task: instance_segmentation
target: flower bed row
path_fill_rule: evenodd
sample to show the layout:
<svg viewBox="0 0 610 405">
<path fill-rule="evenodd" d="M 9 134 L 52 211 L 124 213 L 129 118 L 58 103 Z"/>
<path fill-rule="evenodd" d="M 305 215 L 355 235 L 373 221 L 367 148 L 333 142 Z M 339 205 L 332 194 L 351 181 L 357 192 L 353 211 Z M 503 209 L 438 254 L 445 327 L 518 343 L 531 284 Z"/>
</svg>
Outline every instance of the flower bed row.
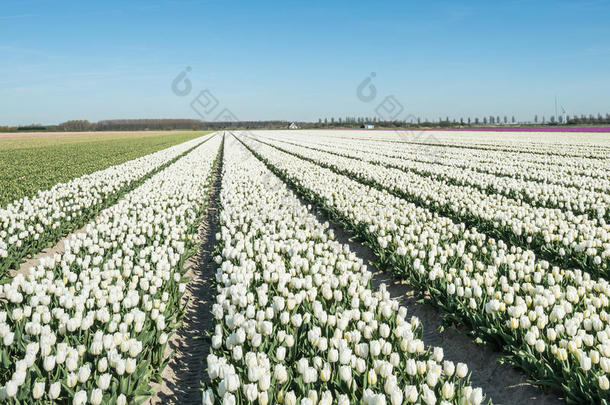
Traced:
<svg viewBox="0 0 610 405">
<path fill-rule="evenodd" d="M 99 171 L 76 178 L 66 183 L 60 183 L 47 190 L 42 190 L 32 197 L 24 197 L 10 204 L 5 208 L 0 208 L 0 279 L 8 269 L 17 267 L 27 255 L 34 255 L 46 247 L 53 245 L 62 237 L 79 228 L 92 219 L 103 209 L 112 205 L 128 192 L 156 173 L 174 162 L 179 158 L 210 138 L 213 135 L 199 138 Z"/>
<path fill-rule="evenodd" d="M 436 403 L 479 404 L 483 399 L 482 391 L 468 386 L 466 365 L 444 360 L 442 349 L 425 347 L 421 339 L 421 326 L 417 318 L 406 319 L 406 309 L 390 298 L 383 285 L 378 291 L 371 291 L 371 274 L 348 247 L 333 240 L 333 234 L 310 213 L 289 190 L 241 145 L 233 139 L 227 141 L 221 193 L 220 231 L 218 235 L 216 284 L 217 296 L 212 310 L 216 323 L 212 337 L 212 352 L 207 359 L 208 381 L 203 396 L 203 404 L 283 403 L 289 405 L 365 403 L 370 404 Z"/>
<path fill-rule="evenodd" d="M 580 134 L 558 133 L 548 134 L 534 130 L 522 132 L 518 134 L 514 132 L 510 134 L 493 131 L 483 131 L 476 133 L 465 131 L 450 133 L 444 130 L 430 131 L 414 128 L 412 129 L 394 129 L 381 132 L 373 131 L 368 133 L 359 131 L 344 131 L 344 138 L 371 141 L 451 148 L 468 152 L 477 151 L 488 153 L 512 153 L 527 156 L 533 159 L 536 155 L 541 159 L 564 157 L 578 159 L 602 160 L 610 157 L 610 148 L 605 141 L 606 133 L 590 134 Z M 583 143 L 582 138 L 587 138 Z"/>
<path fill-rule="evenodd" d="M 503 239 L 514 245 L 532 249 L 542 257 L 564 267 L 576 267 L 597 275 L 607 276 L 610 262 L 610 224 L 588 219 L 585 215 L 576 216 L 558 209 L 538 208 L 495 194 L 486 194 L 472 187 L 455 186 L 426 177 L 333 154 L 290 145 L 283 144 L 279 146 L 276 141 L 273 147 L 311 161 L 374 187 L 384 188 L 392 193 L 457 221 L 465 223 L 498 238 Z"/>
<path fill-rule="evenodd" d="M 414 132 L 396 133 L 393 141 L 381 142 L 377 140 L 363 140 L 356 138 L 341 138 L 333 137 L 331 141 L 326 137 L 317 136 L 313 133 L 308 135 L 307 140 L 323 147 L 338 145 L 348 149 L 372 151 L 389 157 L 404 158 L 417 163 L 440 165 L 446 167 L 463 169 L 496 176 L 516 179 L 606 192 L 610 192 L 610 180 L 606 177 L 610 166 L 605 160 L 566 156 L 559 156 L 485 150 L 454 148 L 440 143 L 436 146 L 418 144 L 404 141 L 421 139 L 422 135 L 415 131 Z M 281 136 L 274 136 L 275 139 L 289 139 L 295 140 L 303 139 L 298 136 L 282 133 Z M 264 135 L 273 137 L 274 133 L 268 134 Z"/>
<path fill-rule="evenodd" d="M 570 401 L 581 403 L 607 403 L 610 399 L 610 319 L 610 283 L 604 279 L 596 279 L 581 270 L 569 270 L 549 265 L 546 261 L 537 259 L 533 252 L 512 246 L 401 199 L 384 190 L 370 187 L 312 163 L 245 137 L 239 138 L 275 173 L 283 178 L 311 203 L 315 203 L 322 212 L 343 224 L 348 230 L 362 238 L 374 251 L 380 262 L 422 292 L 430 303 L 442 308 L 447 320 L 466 325 L 474 335 L 501 346 L 508 355 L 506 359 L 523 368 L 538 384 L 563 390 Z"/>
<path fill-rule="evenodd" d="M 184 262 L 197 248 L 197 226 L 206 204 L 212 169 L 222 141 L 220 137 L 214 137 L 150 178 L 115 204 L 104 210 L 86 227 L 85 232 L 75 234 L 65 244 L 65 253 L 43 258 L 26 276 L 20 274 L 0 287 L 0 401 L 10 404 L 44 402 L 84 404 L 117 403 L 139 403 L 150 394 L 150 380 L 158 376 L 164 364 L 163 354 L 168 337 L 178 325 L 183 312 L 180 299 L 185 290 Z"/>
<path fill-rule="evenodd" d="M 576 215 L 586 214 L 590 219 L 602 219 L 610 223 L 610 193 L 595 191 L 603 187 L 603 183 L 608 181 L 606 171 L 603 178 L 588 177 L 588 187 L 584 188 L 525 180 L 509 176 L 499 176 L 470 169 L 465 169 L 444 164 L 419 162 L 411 159 L 412 153 L 401 153 L 395 151 L 390 155 L 377 151 L 372 151 L 370 146 L 364 147 L 344 146 L 335 142 L 323 144 L 312 143 L 309 139 L 304 142 L 297 140 L 291 141 L 275 137 L 274 141 L 281 142 L 280 145 L 288 143 L 314 150 L 335 154 L 343 157 L 362 160 L 369 163 L 399 169 L 458 186 L 474 187 L 483 193 L 500 194 L 518 201 L 523 201 L 535 207 L 542 207 L 570 211 Z M 559 170 L 563 167 L 561 162 L 557 162 L 551 166 L 547 167 L 548 171 Z M 507 159 L 496 163 L 507 164 Z M 442 162 L 445 157 L 438 157 Z"/>
</svg>

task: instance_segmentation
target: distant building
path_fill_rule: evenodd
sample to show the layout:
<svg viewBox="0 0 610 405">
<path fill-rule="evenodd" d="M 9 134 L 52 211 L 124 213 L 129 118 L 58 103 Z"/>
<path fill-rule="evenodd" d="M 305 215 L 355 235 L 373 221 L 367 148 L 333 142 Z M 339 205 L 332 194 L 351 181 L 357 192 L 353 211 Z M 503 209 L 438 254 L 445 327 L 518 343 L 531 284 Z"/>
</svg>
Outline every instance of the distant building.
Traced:
<svg viewBox="0 0 610 405">
<path fill-rule="evenodd" d="M 288 127 L 288 129 L 297 129 L 299 128 L 298 125 L 294 122 L 292 122 Z"/>
<path fill-rule="evenodd" d="M 374 125 L 372 124 L 365 124 L 361 126 L 361 128 L 368 129 L 373 129 L 374 127 Z"/>
</svg>

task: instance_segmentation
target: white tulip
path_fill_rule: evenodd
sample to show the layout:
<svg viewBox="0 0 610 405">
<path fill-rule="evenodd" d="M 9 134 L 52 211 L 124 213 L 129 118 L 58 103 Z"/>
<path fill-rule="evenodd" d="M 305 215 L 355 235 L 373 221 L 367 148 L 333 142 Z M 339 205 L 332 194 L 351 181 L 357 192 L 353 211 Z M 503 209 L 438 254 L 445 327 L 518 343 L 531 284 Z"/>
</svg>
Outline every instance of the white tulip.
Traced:
<svg viewBox="0 0 610 405">
<path fill-rule="evenodd" d="M 51 399 L 57 399 L 59 396 L 61 392 L 61 383 L 59 382 L 55 382 L 51 384 L 50 383 L 48 394 Z"/>
<path fill-rule="evenodd" d="M 52 371 L 54 369 L 56 361 L 55 356 L 46 356 L 43 361 L 43 368 L 48 372 Z"/>
<path fill-rule="evenodd" d="M 85 405 L 87 402 L 88 397 L 87 396 L 87 392 L 83 390 L 79 390 L 81 391 L 76 392 L 73 399 L 73 404 L 76 405 Z"/>
<path fill-rule="evenodd" d="M 222 400 L 222 404 L 225 405 L 234 405 L 236 404 L 236 400 L 235 395 L 232 394 L 228 392 L 226 392 L 223 397 Z"/>
<path fill-rule="evenodd" d="M 284 404 L 287 405 L 296 405 L 297 399 L 295 393 L 292 391 L 288 391 L 290 392 L 287 392 L 284 398 Z"/>
<path fill-rule="evenodd" d="M 351 384 L 352 376 L 352 370 L 350 366 L 340 366 L 339 373 L 341 380 L 349 384 Z"/>
<path fill-rule="evenodd" d="M 209 390 L 204 391 L 202 395 L 202 405 L 213 405 L 214 403 L 214 394 L 212 389 L 207 389 Z"/>
<path fill-rule="evenodd" d="M 131 374 L 135 372 L 137 365 L 136 360 L 132 358 L 130 358 L 126 360 L 125 367 L 125 371 L 129 374 Z"/>
<path fill-rule="evenodd" d="M 598 383 L 601 390 L 608 391 L 606 390 L 610 389 L 610 382 L 607 376 L 603 375 L 605 376 L 602 376 L 598 377 Z"/>
<path fill-rule="evenodd" d="M 243 387 L 244 393 L 249 402 L 253 402 L 257 400 L 258 396 L 258 392 L 256 384 L 245 384 Z"/>
<path fill-rule="evenodd" d="M 85 383 L 88 379 L 90 375 L 91 371 L 90 366 L 89 364 L 85 364 L 79 368 L 78 375 L 78 379 L 80 383 Z"/>
<path fill-rule="evenodd" d="M 91 404 L 95 405 L 99 405 L 102 401 L 103 397 L 103 393 L 101 389 L 97 388 L 94 388 L 91 394 L 90 400 Z"/>
<path fill-rule="evenodd" d="M 441 390 L 443 398 L 448 399 L 449 399 L 453 398 L 455 390 L 454 388 L 454 384 L 447 381 L 443 385 Z"/>
<path fill-rule="evenodd" d="M 474 405 L 478 405 L 482 402 L 483 396 L 481 388 L 474 388 L 469 398 L 470 403 Z"/>
<path fill-rule="evenodd" d="M 34 399 L 38 399 L 42 397 L 44 395 L 45 391 L 45 382 L 36 382 L 34 385 L 32 392 L 32 396 Z"/>
<path fill-rule="evenodd" d="M 456 375 L 460 378 L 464 378 L 468 373 L 468 368 L 466 364 L 462 363 L 458 363 L 456 366 Z"/>
<path fill-rule="evenodd" d="M 106 373 L 101 375 L 100 375 L 98 379 L 98 387 L 103 391 L 107 390 L 109 388 L 112 376 L 110 374 Z"/>
</svg>

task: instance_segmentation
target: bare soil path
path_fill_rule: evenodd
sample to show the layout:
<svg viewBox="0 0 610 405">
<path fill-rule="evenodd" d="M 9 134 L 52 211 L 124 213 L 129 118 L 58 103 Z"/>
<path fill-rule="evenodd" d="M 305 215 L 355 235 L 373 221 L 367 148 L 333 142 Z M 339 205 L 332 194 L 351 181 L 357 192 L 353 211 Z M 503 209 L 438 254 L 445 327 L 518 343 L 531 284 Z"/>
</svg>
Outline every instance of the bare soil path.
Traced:
<svg viewBox="0 0 610 405">
<path fill-rule="evenodd" d="M 215 296 L 215 290 L 212 284 L 217 266 L 212 260 L 212 254 L 216 241 L 215 237 L 218 227 L 219 198 L 224 150 L 221 153 L 210 191 L 210 196 L 208 209 L 199 230 L 202 244 L 197 255 L 187 263 L 190 267 L 186 275 L 191 278 L 183 297 L 188 303 L 182 325 L 169 340 L 167 356 L 171 353 L 172 357 L 162 373 L 162 384 L 154 384 L 153 388 L 156 394 L 144 403 L 149 405 L 158 404 L 201 404 L 200 382 L 206 378 L 205 359 L 210 350 L 209 340 L 203 338 L 206 331 L 212 330 L 214 323 L 211 309 Z"/>
<path fill-rule="evenodd" d="M 146 404 L 199 404 L 201 400 L 200 382 L 206 379 L 205 358 L 210 348 L 208 340 L 202 339 L 204 332 L 213 329 L 213 318 L 210 311 L 214 298 L 214 290 L 212 284 L 216 266 L 210 259 L 215 242 L 215 234 L 218 224 L 218 197 L 220 189 L 220 175 L 222 168 L 220 164 L 211 191 L 210 207 L 202 224 L 201 235 L 203 244 L 188 273 L 192 278 L 184 298 L 189 300 L 182 327 L 172 337 L 168 346 L 175 353 L 162 374 L 162 383 L 153 387 L 156 393 Z M 446 359 L 467 364 L 471 374 L 471 384 L 475 387 L 481 387 L 487 396 L 495 404 L 565 404 L 557 392 L 545 392 L 530 383 L 522 370 L 497 362 L 503 354 L 491 346 L 478 344 L 466 335 L 466 331 L 453 327 L 443 327 L 440 311 L 430 305 L 417 303 L 417 298 L 408 284 L 395 278 L 389 273 L 369 265 L 374 274 L 373 283 L 375 288 L 385 282 L 391 296 L 407 308 L 409 316 L 417 316 L 423 325 L 425 345 L 442 347 Z M 338 241 L 349 245 L 350 249 L 367 264 L 376 260 L 373 252 L 363 244 L 350 240 L 351 236 L 340 225 L 330 222 Z M 325 219 L 312 211 L 322 223 Z"/>
<path fill-rule="evenodd" d="M 23 261 L 18 269 L 13 269 L 9 270 L 9 274 L 13 277 L 19 274 L 27 275 L 30 268 L 38 265 L 41 258 L 52 256 L 57 253 L 62 255 L 65 251 L 64 246 L 64 242 L 70 239 L 74 235 L 78 233 L 83 233 L 88 223 L 92 223 L 96 220 L 93 219 L 79 229 L 72 232 L 60 239 L 54 246 L 45 248 L 37 253 L 33 256 L 28 258 L 24 261 Z"/>
<path fill-rule="evenodd" d="M 452 361 L 466 363 L 471 374 L 470 380 L 473 387 L 481 387 L 488 398 L 492 400 L 493 404 L 535 404 L 545 405 L 566 404 L 556 392 L 545 392 L 530 383 L 523 371 L 510 365 L 497 363 L 502 354 L 489 345 L 478 344 L 466 335 L 466 331 L 453 327 L 442 327 L 441 311 L 429 305 L 418 303 L 418 299 L 410 286 L 403 281 L 395 278 L 388 272 L 382 271 L 370 264 L 369 268 L 374 274 L 372 282 L 375 288 L 384 282 L 393 299 L 399 300 L 401 304 L 407 308 L 407 317 L 415 316 L 419 318 L 423 327 L 423 341 L 428 346 L 435 346 L 443 348 L 444 358 Z M 351 250 L 366 263 L 377 261 L 371 249 L 360 243 L 350 240 L 351 236 L 344 229 L 333 222 L 329 222 L 336 236 L 336 240 L 342 243 L 348 244 Z M 322 223 L 325 219 L 314 213 Z"/>
</svg>

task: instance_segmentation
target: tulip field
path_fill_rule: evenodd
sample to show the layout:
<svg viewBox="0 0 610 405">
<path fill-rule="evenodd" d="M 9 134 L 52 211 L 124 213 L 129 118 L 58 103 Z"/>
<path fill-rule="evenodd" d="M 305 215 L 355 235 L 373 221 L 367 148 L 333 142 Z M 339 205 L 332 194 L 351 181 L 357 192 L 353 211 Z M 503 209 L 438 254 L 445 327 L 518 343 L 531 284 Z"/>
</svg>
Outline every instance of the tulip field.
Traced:
<svg viewBox="0 0 610 405">
<path fill-rule="evenodd" d="M 26 251 L 32 253 L 40 239 L 50 239 L 92 210 L 98 215 L 81 231 L 64 240 L 65 253 L 41 258 L 28 274 L 5 278 L 0 286 L 0 335 L 2 342 L 0 349 L 0 400 L 12 403 L 133 403 L 151 394 L 149 382 L 164 361 L 164 350 L 168 337 L 181 314 L 180 297 L 184 291 L 183 263 L 197 245 L 197 223 L 207 203 L 207 190 L 222 140 L 219 136 L 210 135 L 116 166 L 56 186 L 32 200 L 21 200 L 2 210 L 2 263 L 12 263 Z M 117 191 L 130 185 L 137 186 L 113 204 L 99 211 Z M 44 215 L 36 213 L 45 208 Z"/>
<path fill-rule="evenodd" d="M 24 196 L 34 196 L 38 191 L 47 189 L 58 183 L 63 182 L 137 158 L 201 136 L 202 132 L 195 131 L 185 132 L 147 132 L 139 132 L 31 133 L 0 133 L 0 206 L 4 206 Z"/>
<path fill-rule="evenodd" d="M 497 132 L 437 132 L 433 134 L 389 131 L 226 131 L 205 135 L 68 181 L 0 206 L 0 403 L 132 404 L 148 402 L 169 360 L 168 339 L 181 333 L 188 285 L 200 281 L 186 276 L 189 260 L 201 249 L 200 228 L 206 212 L 215 207 L 218 217 L 213 252 L 204 258 L 214 266 L 209 328 L 200 331 L 201 341 L 210 347 L 199 361 L 205 372 L 198 395 L 203 404 L 468 404 L 505 403 L 472 382 L 477 371 L 445 354 L 442 347 L 424 343 L 424 325 L 382 285 L 373 284 L 373 271 L 381 271 L 410 286 L 425 304 L 438 310 L 444 325 L 457 327 L 471 338 L 494 349 L 541 392 L 550 392 L 565 403 L 610 404 L 610 134 Z M 372 250 L 375 261 L 362 260 L 358 245 Z M 333 226 L 353 237 L 349 244 L 338 240 Z M 39 260 L 27 272 L 16 270 L 32 256 Z M 60 253 L 46 254 L 43 249 L 58 243 L 62 245 Z M 215 178 L 220 186 L 217 198 L 212 198 Z M 488 384 L 507 384 L 501 378 Z"/>
<path fill-rule="evenodd" d="M 218 294 L 212 310 L 216 323 L 212 341 L 213 352 L 206 358 L 211 387 L 204 392 L 203 404 L 212 404 L 219 398 L 224 403 L 346 404 L 353 403 L 397 403 L 450 401 L 454 403 L 480 404 L 484 397 L 481 389 L 468 386 L 466 366 L 443 359 L 443 349 L 425 347 L 420 338 L 421 328 L 416 318 L 407 319 L 407 309 L 397 305 L 383 288 L 375 291 L 370 288 L 371 273 L 347 246 L 334 241 L 333 236 L 308 210 L 278 177 L 273 176 L 261 161 L 249 158 L 250 152 L 234 137 L 227 145 L 221 195 L 221 225 L 217 261 L 220 266 L 216 275 Z"/>
</svg>

